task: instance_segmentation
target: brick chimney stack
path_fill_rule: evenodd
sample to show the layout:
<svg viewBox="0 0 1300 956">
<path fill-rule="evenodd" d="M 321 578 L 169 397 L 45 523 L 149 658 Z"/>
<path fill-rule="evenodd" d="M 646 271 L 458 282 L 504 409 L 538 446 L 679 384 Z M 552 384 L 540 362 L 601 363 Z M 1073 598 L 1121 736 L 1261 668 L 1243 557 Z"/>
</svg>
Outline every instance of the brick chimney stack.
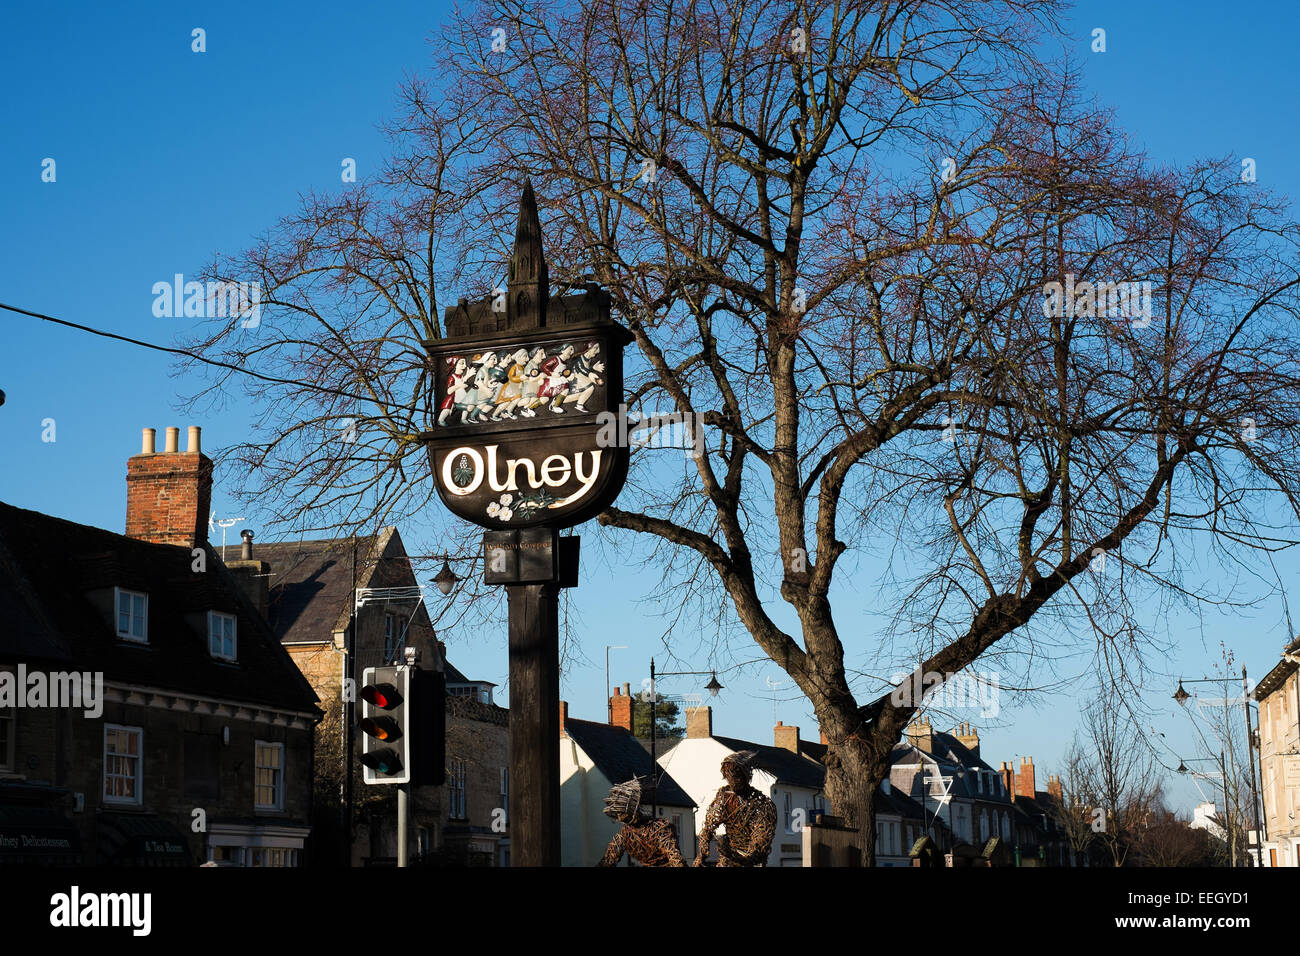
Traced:
<svg viewBox="0 0 1300 956">
<path fill-rule="evenodd" d="M 1031 799 L 1035 798 L 1035 775 L 1032 757 L 1024 756 L 1019 769 L 1015 776 L 1016 788 L 1015 792 L 1019 796 Z"/>
<path fill-rule="evenodd" d="M 178 450 L 179 428 L 166 428 L 166 444 L 163 453 L 155 452 L 155 429 L 143 429 L 142 453 L 127 459 L 127 499 L 126 536 L 142 540 L 193 548 L 206 544 L 211 497 L 213 463 L 201 450 L 201 430 L 197 425 L 188 428 L 188 447 L 184 453 Z"/>
<path fill-rule="evenodd" d="M 979 756 L 979 737 L 977 731 L 968 721 L 959 725 L 957 734 L 955 735 L 957 740 L 977 757 Z"/>
<path fill-rule="evenodd" d="M 568 716 L 568 705 L 566 701 L 561 701 L 559 705 L 559 730 L 561 736 L 567 736 L 565 727 Z"/>
<path fill-rule="evenodd" d="M 933 748 L 932 741 L 932 728 L 928 721 L 915 721 L 908 725 L 905 731 L 905 735 L 911 745 L 926 753 L 931 753 Z"/>
<path fill-rule="evenodd" d="M 797 754 L 799 750 L 799 728 L 795 726 L 786 726 L 780 720 L 774 729 L 774 746 Z"/>
<path fill-rule="evenodd" d="M 633 701 L 629 692 L 631 687 L 626 682 L 621 689 L 616 686 L 613 695 L 610 699 L 610 725 L 621 727 L 632 733 L 633 719 L 632 713 Z"/>
<path fill-rule="evenodd" d="M 1015 776 L 1013 768 L 1006 761 L 1000 763 L 999 775 L 1001 776 L 1006 793 L 1013 799 L 1016 793 L 1015 782 Z"/>
<path fill-rule="evenodd" d="M 686 722 L 686 739 L 693 739 L 712 738 L 711 706 L 700 706 L 698 707 L 689 707 L 685 708 Z"/>
<path fill-rule="evenodd" d="M 1059 801 L 1063 800 L 1063 788 L 1058 776 L 1054 774 L 1048 777 L 1047 792 Z"/>
<path fill-rule="evenodd" d="M 226 566 L 247 598 L 258 610 L 263 617 L 267 616 L 271 567 L 267 562 L 254 559 L 252 542 L 254 535 L 251 530 L 245 529 L 240 532 L 242 540 L 240 559 L 227 562 Z"/>
</svg>

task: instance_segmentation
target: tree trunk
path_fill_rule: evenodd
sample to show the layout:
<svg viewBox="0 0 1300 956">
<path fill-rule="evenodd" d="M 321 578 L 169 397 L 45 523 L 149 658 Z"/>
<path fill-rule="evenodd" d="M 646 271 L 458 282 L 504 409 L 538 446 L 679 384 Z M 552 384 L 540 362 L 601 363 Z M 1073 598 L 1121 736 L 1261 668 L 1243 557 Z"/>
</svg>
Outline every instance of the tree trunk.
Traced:
<svg viewBox="0 0 1300 956">
<path fill-rule="evenodd" d="M 832 814 L 842 817 L 847 825 L 859 831 L 854 844 L 860 852 L 860 866 L 875 866 L 876 831 L 873 802 L 874 794 L 890 768 L 890 755 L 895 739 L 894 734 L 883 734 L 873 728 L 863 728 L 861 719 L 853 714 L 848 718 L 836 716 L 820 721 L 829 742 L 826 757 L 826 794 Z"/>
</svg>

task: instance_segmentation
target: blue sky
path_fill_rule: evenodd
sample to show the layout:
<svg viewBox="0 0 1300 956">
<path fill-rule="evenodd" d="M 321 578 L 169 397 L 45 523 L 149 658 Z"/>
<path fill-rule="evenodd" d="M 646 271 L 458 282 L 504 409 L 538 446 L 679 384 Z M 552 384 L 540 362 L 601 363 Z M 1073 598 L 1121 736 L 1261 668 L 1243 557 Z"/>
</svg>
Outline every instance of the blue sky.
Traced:
<svg viewBox="0 0 1300 956">
<path fill-rule="evenodd" d="M 295 205 L 300 192 L 338 188 L 341 158 L 354 157 L 363 178 L 385 154 L 377 124 L 392 111 L 401 76 L 430 66 L 430 36 L 446 12 L 446 3 L 388 2 L 379 9 L 328 0 L 311 4 L 77 4 L 11 6 L 0 42 L 0 130 L 0 301 L 160 343 L 180 333 L 180 320 L 153 317 L 151 284 L 197 271 L 217 252 L 239 250 Z M 1291 3 L 1229 8 L 1207 2 L 1083 3 L 1072 16 L 1073 52 L 1091 89 L 1117 109 L 1116 121 L 1158 161 L 1186 162 L 1203 155 L 1253 157 L 1261 185 L 1300 196 L 1300 138 L 1294 119 L 1298 88 L 1292 46 L 1300 15 Z M 0 313 L 0 387 L 8 398 L 0 413 L 0 500 L 116 531 L 124 526 L 126 458 L 138 450 L 140 428 L 202 424 L 208 450 L 238 441 L 249 424 L 250 409 L 239 400 L 200 421 L 185 420 L 173 408 L 186 384 L 173 379 L 168 357 L 25 318 Z M 664 623 L 635 601 L 648 582 L 609 551 L 590 549 L 582 587 L 571 596 L 573 636 L 581 652 L 570 661 L 562 690 L 575 717 L 603 718 L 604 646 L 614 643 L 612 680 L 638 686 L 660 644 Z M 1225 640 L 1258 678 L 1271 667 L 1286 636 L 1280 600 L 1243 617 L 1168 622 L 1177 648 L 1165 663 L 1169 686 L 1151 686 L 1151 700 L 1170 715 L 1155 722 L 1176 750 L 1192 755 L 1194 733 L 1168 698 L 1176 674 L 1199 677 L 1209 670 Z M 1028 753 L 1040 768 L 1053 769 L 1077 724 L 1077 704 L 1066 694 L 1031 709 L 1003 702 L 996 726 L 964 713 L 982 729 L 985 758 L 994 764 Z M 715 728 L 728 734 L 770 741 L 773 716 L 816 733 L 809 706 L 793 696 L 770 664 L 731 672 L 715 705 Z M 490 634 L 443 633 L 461 670 L 505 684 L 505 622 Z M 218 475 L 214 510 L 258 529 L 258 514 L 233 510 L 227 476 Z M 844 618 L 870 610 L 869 567 L 845 601 Z M 673 670 L 708 666 L 691 640 L 680 643 Z M 685 678 L 661 686 L 670 693 L 697 693 L 699 684 Z M 1172 790 L 1183 807 L 1199 799 L 1185 780 Z M 191 29 L 206 30 L 207 53 L 191 53 Z M 1094 27 L 1106 29 L 1106 53 L 1088 50 Z M 414 530 L 406 535 L 412 550 L 440 550 Z M 56 182 L 41 182 L 43 159 L 56 161 Z M 54 418 L 56 441 L 42 442 L 43 420 Z"/>
</svg>

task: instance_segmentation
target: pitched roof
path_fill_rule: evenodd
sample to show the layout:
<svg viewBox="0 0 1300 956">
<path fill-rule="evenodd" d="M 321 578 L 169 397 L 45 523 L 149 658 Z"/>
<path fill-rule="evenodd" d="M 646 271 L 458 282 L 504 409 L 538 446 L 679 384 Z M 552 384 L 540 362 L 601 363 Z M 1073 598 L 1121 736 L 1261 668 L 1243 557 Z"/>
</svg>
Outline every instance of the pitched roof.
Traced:
<svg viewBox="0 0 1300 956">
<path fill-rule="evenodd" d="M 242 702 L 269 705 L 305 713 L 316 713 L 316 694 L 209 545 L 204 573 L 194 571 L 192 549 L 144 541 L 0 503 L 0 612 L 13 613 L 17 627 L 0 629 L 0 653 L 19 660 L 62 654 L 79 670 L 103 672 L 105 679 Z M 127 588 L 148 594 L 148 640 L 144 645 L 117 638 L 111 608 L 113 586 Z M 237 663 L 219 661 L 209 654 L 205 613 L 211 609 L 237 616 Z M 101 591 L 98 607 L 89 592 Z"/>
<path fill-rule="evenodd" d="M 654 767 L 648 753 L 631 733 L 624 728 L 591 721 L 567 718 L 563 729 L 587 755 L 606 778 L 613 784 L 625 782 L 636 776 L 649 775 Z M 658 767 L 658 804 L 682 807 L 694 807 L 695 803 L 666 771 Z"/>
<path fill-rule="evenodd" d="M 905 819 L 922 820 L 924 816 L 921 804 L 906 794 L 891 786 L 888 793 L 881 787 L 877 787 L 873 797 L 875 811 L 895 814 Z"/>
<path fill-rule="evenodd" d="M 815 790 L 823 790 L 825 783 L 825 767 L 818 762 L 785 749 L 722 736 L 714 735 L 713 739 L 735 751 L 752 750 L 758 753 L 753 765 L 772 774 L 780 783 Z"/>
<path fill-rule="evenodd" d="M 346 627 L 351 610 L 354 581 L 354 559 L 356 587 L 364 587 L 374 564 L 367 560 L 376 546 L 376 535 L 351 538 L 308 540 L 256 545 L 253 557 L 271 565 L 268 607 L 268 618 L 278 638 L 285 643 L 312 643 L 330 640 L 332 633 Z"/>
</svg>

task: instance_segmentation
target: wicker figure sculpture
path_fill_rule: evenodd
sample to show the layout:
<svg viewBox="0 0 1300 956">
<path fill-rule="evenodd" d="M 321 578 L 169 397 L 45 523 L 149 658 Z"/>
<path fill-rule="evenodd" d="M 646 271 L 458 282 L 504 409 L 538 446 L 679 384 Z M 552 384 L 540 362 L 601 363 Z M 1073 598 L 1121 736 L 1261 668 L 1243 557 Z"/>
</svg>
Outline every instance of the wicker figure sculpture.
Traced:
<svg viewBox="0 0 1300 956">
<path fill-rule="evenodd" d="M 672 822 L 661 818 L 653 819 L 643 809 L 643 778 L 635 778 L 611 788 L 603 813 L 624 825 L 611 841 L 597 866 L 606 867 L 617 866 L 625 851 L 630 858 L 647 867 L 682 867 L 686 865 L 678 849 L 676 832 Z"/>
<path fill-rule="evenodd" d="M 707 812 L 704 825 L 699 835 L 697 856 L 694 865 L 699 867 L 708 853 L 710 842 L 719 826 L 725 826 L 725 833 L 716 837 L 719 857 L 718 866 L 736 867 L 740 866 L 765 867 L 774 837 L 777 816 L 775 806 L 769 798 L 751 786 L 753 760 L 758 754 L 754 751 L 742 751 L 728 756 L 722 763 L 722 773 L 729 785 L 719 789 Z"/>
</svg>

